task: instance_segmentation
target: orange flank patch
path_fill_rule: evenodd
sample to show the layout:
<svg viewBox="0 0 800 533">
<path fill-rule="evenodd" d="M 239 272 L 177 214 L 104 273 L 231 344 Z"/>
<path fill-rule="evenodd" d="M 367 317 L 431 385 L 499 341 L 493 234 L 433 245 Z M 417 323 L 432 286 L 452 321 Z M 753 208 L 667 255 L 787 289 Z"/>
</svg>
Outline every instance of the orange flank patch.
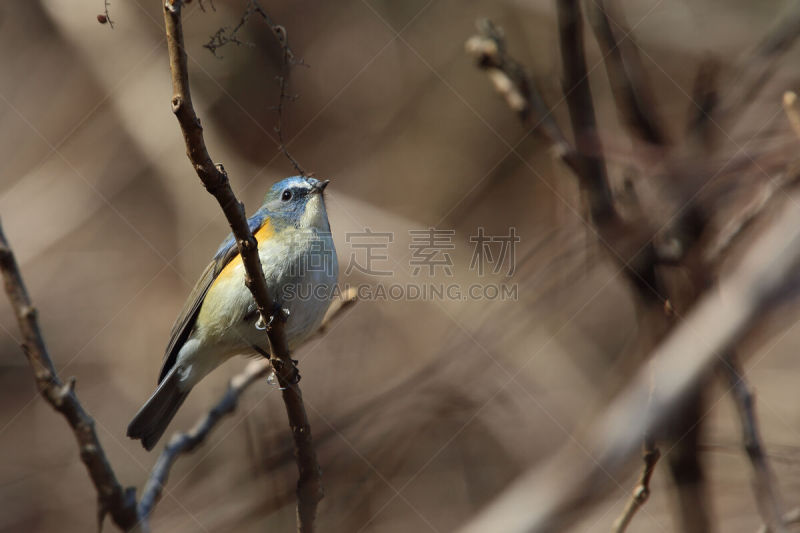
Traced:
<svg viewBox="0 0 800 533">
<path fill-rule="evenodd" d="M 223 269 L 219 274 L 212 285 L 222 279 L 230 278 L 237 267 L 242 264 L 242 259 L 240 254 L 237 254 Z M 270 239 L 274 234 L 274 229 L 270 221 L 266 219 L 260 228 L 255 232 L 254 236 L 259 244 L 260 243 Z"/>
<path fill-rule="evenodd" d="M 256 232 L 254 236 L 259 243 L 264 242 L 269 239 L 274 235 L 274 229 L 269 219 L 265 219 L 264 223 L 262 225 Z"/>
</svg>

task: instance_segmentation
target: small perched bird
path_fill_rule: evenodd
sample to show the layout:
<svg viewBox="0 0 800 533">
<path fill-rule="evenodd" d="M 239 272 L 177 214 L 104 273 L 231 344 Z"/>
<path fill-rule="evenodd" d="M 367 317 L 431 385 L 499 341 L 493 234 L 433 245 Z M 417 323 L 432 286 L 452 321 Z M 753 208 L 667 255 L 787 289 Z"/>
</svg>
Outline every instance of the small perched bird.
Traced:
<svg viewBox="0 0 800 533">
<path fill-rule="evenodd" d="M 156 390 L 128 425 L 127 436 L 140 440 L 147 450 L 152 449 L 191 390 L 202 378 L 233 355 L 267 354 L 269 350 L 267 336 L 251 293 L 244 283 L 245 270 L 233 235 L 228 235 L 194 287 L 172 329 Z M 323 192 L 329 181 L 297 176 L 281 180 L 269 190 L 261 207 L 247 222 L 258 243 L 259 256 L 270 293 L 282 310 L 290 351 L 317 330 L 328 308 L 338 276 L 338 264 L 329 226 Z"/>
</svg>

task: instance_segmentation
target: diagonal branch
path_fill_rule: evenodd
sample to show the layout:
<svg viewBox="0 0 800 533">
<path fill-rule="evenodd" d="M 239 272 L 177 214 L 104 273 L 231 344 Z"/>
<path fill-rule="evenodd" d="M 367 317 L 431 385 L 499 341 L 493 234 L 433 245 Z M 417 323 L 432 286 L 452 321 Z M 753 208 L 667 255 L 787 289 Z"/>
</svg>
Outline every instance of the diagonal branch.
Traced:
<svg viewBox="0 0 800 533">
<path fill-rule="evenodd" d="M 644 466 L 640 475 L 639 480 L 632 493 L 621 515 L 617 518 L 612 527 L 612 533 L 624 533 L 636 513 L 646 502 L 649 498 L 650 492 L 650 480 L 660 457 L 660 451 L 655 445 L 653 439 L 645 436 L 643 458 Z"/>
<path fill-rule="evenodd" d="M 172 108 L 180 125 L 187 148 L 187 155 L 197 174 L 206 188 L 218 201 L 232 229 L 245 267 L 245 284 L 252 293 L 262 318 L 266 320 L 277 307 L 276 302 L 270 294 L 263 273 L 258 254 L 257 243 L 248 226 L 243 204 L 235 197 L 222 165 L 214 165 L 205 145 L 202 127 L 192 104 L 188 76 L 188 70 L 181 18 L 182 0 L 165 0 L 164 14 L 173 91 Z M 273 320 L 268 332 L 272 364 L 282 391 L 282 395 L 293 436 L 299 473 L 297 515 L 299 531 L 313 531 L 317 505 L 322 498 L 321 475 L 315 452 L 310 428 L 300 389 L 297 385 L 298 373 L 292 361 L 285 334 L 283 320 Z"/>
<path fill-rule="evenodd" d="M 605 67 L 621 122 L 638 137 L 654 145 L 665 145 L 669 143 L 669 137 L 662 126 L 663 122 L 656 116 L 656 108 L 653 95 L 635 43 L 630 32 L 623 24 L 624 16 L 617 8 L 615 0 L 593 0 L 589 5 L 587 15 L 602 53 Z M 612 23 L 625 34 L 622 39 L 617 39 Z"/>
<path fill-rule="evenodd" d="M 469 38 L 465 44 L 466 52 L 475 59 L 477 66 L 486 72 L 496 91 L 505 99 L 511 110 L 515 112 L 523 124 L 534 129 L 541 134 L 552 148 L 553 152 L 577 175 L 579 171 L 577 155 L 574 148 L 566 138 L 553 117 L 535 83 L 524 67 L 507 52 L 504 31 L 488 19 L 480 19 L 476 22 L 477 34 Z"/>
<path fill-rule="evenodd" d="M 730 351 L 726 358 L 727 362 L 721 366 L 730 385 L 741 422 L 742 438 L 744 447 L 753 468 L 753 487 L 759 512 L 772 533 L 787 533 L 784 525 L 782 508 L 775 478 L 770 468 L 761 437 L 756 417 L 754 406 L 755 400 L 735 352 Z"/>
<path fill-rule="evenodd" d="M 98 519 L 101 526 L 105 514 L 110 514 L 115 524 L 124 530 L 132 529 L 137 523 L 135 489 L 131 487 L 123 488 L 117 479 L 94 429 L 94 420 L 83 408 L 74 391 L 75 379 L 71 377 L 65 385 L 58 376 L 48 352 L 38 323 L 36 310 L 30 299 L 13 253 L 0 226 L 0 268 L 5 284 L 5 291 L 14 310 L 23 339 L 22 348 L 33 371 L 37 387 L 40 393 L 49 404 L 66 418 L 77 440 L 81 458 L 98 493 Z"/>
</svg>

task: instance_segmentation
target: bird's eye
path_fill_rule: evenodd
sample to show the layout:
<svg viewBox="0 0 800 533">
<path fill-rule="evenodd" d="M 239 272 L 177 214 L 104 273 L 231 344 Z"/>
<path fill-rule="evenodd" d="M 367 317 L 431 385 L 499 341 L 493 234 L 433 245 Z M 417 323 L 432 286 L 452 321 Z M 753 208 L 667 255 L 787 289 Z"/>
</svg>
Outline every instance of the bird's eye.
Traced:
<svg viewBox="0 0 800 533">
<path fill-rule="evenodd" d="M 281 198 L 281 200 L 285 202 L 290 200 L 292 198 L 292 194 L 290 190 L 288 189 L 287 189 L 283 191 Z"/>
</svg>

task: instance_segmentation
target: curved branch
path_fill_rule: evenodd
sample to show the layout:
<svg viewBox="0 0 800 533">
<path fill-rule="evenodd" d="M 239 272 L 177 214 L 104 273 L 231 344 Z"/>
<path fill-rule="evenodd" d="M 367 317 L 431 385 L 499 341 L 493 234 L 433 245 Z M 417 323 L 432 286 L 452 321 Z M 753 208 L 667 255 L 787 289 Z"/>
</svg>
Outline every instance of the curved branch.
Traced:
<svg viewBox="0 0 800 533">
<path fill-rule="evenodd" d="M 216 198 L 228 221 L 234 234 L 245 269 L 245 284 L 252 293 L 262 318 L 267 322 L 276 306 L 276 302 L 270 294 L 263 273 L 258 254 L 257 243 L 248 226 L 243 204 L 234 195 L 223 167 L 214 164 L 207 150 L 203 136 L 203 129 L 192 105 L 188 76 L 188 70 L 181 18 L 182 0 L 165 0 L 164 15 L 173 90 L 172 107 L 183 133 L 188 156 L 198 176 L 208 191 Z M 307 416 L 300 389 L 297 385 L 299 375 L 292 361 L 285 334 L 283 320 L 273 320 L 268 330 L 271 357 L 270 361 L 282 390 L 282 394 L 294 440 L 299 476 L 297 491 L 298 499 L 298 531 L 312 531 L 318 502 L 322 499 L 321 477 Z"/>
<path fill-rule="evenodd" d="M 124 530 L 132 529 L 137 523 L 135 491 L 133 487 L 123 488 L 117 479 L 94 429 L 94 420 L 83 408 L 74 391 L 75 379 L 71 377 L 65 385 L 58 376 L 49 355 L 38 323 L 36 310 L 30 299 L 13 253 L 0 226 L 0 264 L 6 292 L 14 310 L 23 339 L 21 346 L 30 364 L 39 392 L 52 407 L 66 418 L 77 440 L 81 458 L 98 493 L 98 520 L 101 525 L 106 514 L 110 514 L 115 524 Z"/>
</svg>

